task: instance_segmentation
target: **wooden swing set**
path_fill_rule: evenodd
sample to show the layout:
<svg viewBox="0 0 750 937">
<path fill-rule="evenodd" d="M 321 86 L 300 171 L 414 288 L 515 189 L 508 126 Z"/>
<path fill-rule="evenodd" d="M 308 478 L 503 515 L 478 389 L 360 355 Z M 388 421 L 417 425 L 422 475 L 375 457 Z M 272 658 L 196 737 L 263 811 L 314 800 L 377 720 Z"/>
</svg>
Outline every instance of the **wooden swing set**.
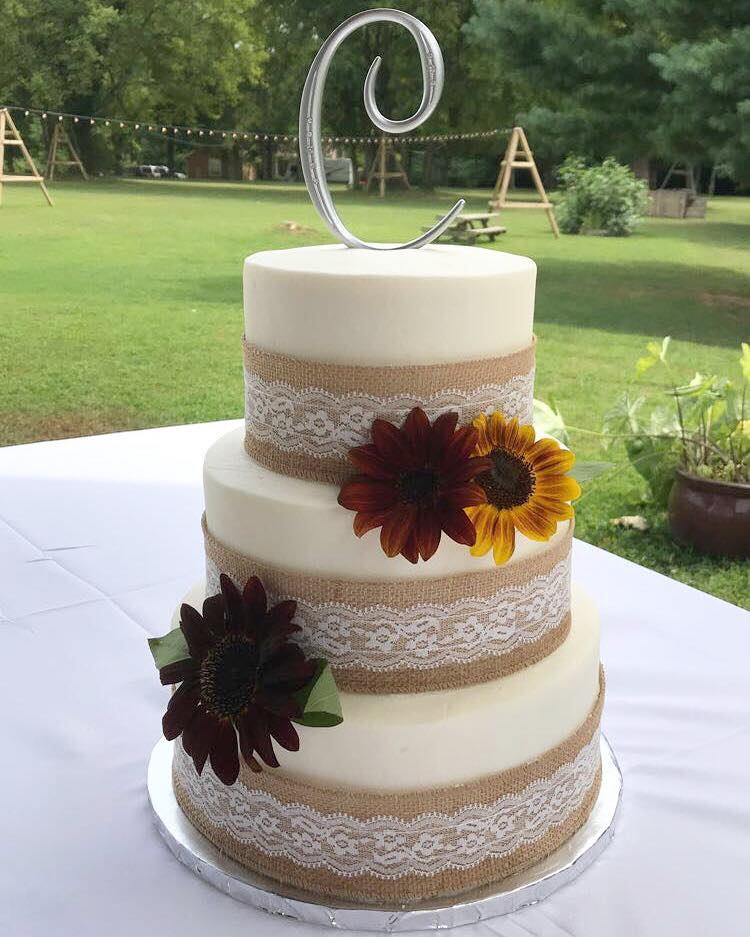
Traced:
<svg viewBox="0 0 750 937">
<path fill-rule="evenodd" d="M 62 121 L 58 121 L 54 126 L 49 147 L 44 175 L 40 174 L 32 157 L 12 117 L 8 108 L 0 108 L 0 204 L 2 200 L 3 186 L 6 183 L 29 182 L 38 184 L 48 204 L 53 207 L 53 202 L 46 185 L 46 181 L 53 182 L 56 167 L 76 167 L 85 181 L 89 178 L 78 153 Z M 6 173 L 5 168 L 6 148 L 17 147 L 30 171 L 26 173 Z"/>
<path fill-rule="evenodd" d="M 559 239 L 559 231 L 552 204 L 548 198 L 525 133 L 521 126 L 515 126 L 512 131 L 489 204 L 490 209 L 495 213 L 505 209 L 518 208 L 540 209 L 545 211 L 554 237 Z M 522 201 L 510 200 L 506 197 L 513 181 L 513 173 L 515 169 L 525 169 L 529 170 L 535 188 L 540 198 L 540 201 Z"/>
<path fill-rule="evenodd" d="M 488 206 L 490 211 L 483 213 L 462 213 L 444 234 L 444 238 L 467 242 L 486 236 L 493 241 L 496 235 L 505 233 L 505 228 L 489 222 L 498 220 L 499 213 L 506 209 L 524 208 L 545 210 L 553 236 L 559 239 L 559 230 L 552 204 L 549 200 L 525 133 L 522 127 L 516 126 L 512 130 Z M 381 199 L 385 196 L 387 185 L 397 180 L 405 189 L 410 189 L 410 183 L 400 155 L 384 134 L 379 140 L 376 153 L 367 176 L 367 191 L 377 182 Z M 513 184 L 515 169 L 527 169 L 540 200 L 522 201 L 507 198 Z"/>
<path fill-rule="evenodd" d="M 1 108 L 0 113 L 0 204 L 2 200 L 3 185 L 7 183 L 30 182 L 38 184 L 49 205 L 54 205 L 45 183 L 44 177 L 40 175 L 32 158 L 7 108 Z M 5 173 L 5 147 L 17 147 L 32 172 L 25 174 Z"/>
</svg>

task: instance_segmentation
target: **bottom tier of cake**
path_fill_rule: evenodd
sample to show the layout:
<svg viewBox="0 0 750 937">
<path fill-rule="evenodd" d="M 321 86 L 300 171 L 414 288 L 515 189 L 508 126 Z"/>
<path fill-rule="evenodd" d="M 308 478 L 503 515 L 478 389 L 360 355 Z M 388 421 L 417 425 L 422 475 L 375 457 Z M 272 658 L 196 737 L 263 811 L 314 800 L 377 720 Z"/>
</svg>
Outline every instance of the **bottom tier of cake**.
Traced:
<svg viewBox="0 0 750 937">
<path fill-rule="evenodd" d="M 502 880 L 550 854 L 584 824 L 596 799 L 601 779 L 599 725 L 604 693 L 603 677 L 598 663 L 599 631 L 595 607 L 574 587 L 571 631 L 565 642 L 544 660 L 502 679 L 459 690 L 382 696 L 342 693 L 343 724 L 333 729 L 301 729 L 301 751 L 285 754 L 280 768 L 255 774 L 244 766 L 235 785 L 224 786 L 207 765 L 199 777 L 179 741 L 175 745 L 173 780 L 177 800 L 192 823 L 222 851 L 254 871 L 323 898 L 397 905 L 408 901 L 453 895 Z M 197 586 L 186 600 L 199 605 L 202 588 Z"/>
</svg>

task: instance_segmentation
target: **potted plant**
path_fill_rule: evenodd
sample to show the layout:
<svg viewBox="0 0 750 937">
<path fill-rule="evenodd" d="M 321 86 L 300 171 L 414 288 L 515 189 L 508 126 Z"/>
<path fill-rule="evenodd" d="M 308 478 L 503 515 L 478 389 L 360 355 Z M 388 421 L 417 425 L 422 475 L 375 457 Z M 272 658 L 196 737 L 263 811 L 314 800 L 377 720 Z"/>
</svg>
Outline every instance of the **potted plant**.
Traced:
<svg viewBox="0 0 750 937">
<path fill-rule="evenodd" d="M 603 431 L 607 440 L 621 439 L 630 462 L 648 484 L 655 502 L 667 507 L 671 535 L 676 542 L 706 553 L 741 558 L 750 557 L 750 345 L 743 343 L 740 358 L 741 373 L 737 381 L 711 374 L 696 373 L 688 383 L 679 383 L 666 357 L 671 339 L 667 337 L 661 343 L 651 342 L 635 367 L 639 376 L 659 365 L 666 375 L 665 387 L 655 398 L 624 392 L 606 416 Z"/>
</svg>

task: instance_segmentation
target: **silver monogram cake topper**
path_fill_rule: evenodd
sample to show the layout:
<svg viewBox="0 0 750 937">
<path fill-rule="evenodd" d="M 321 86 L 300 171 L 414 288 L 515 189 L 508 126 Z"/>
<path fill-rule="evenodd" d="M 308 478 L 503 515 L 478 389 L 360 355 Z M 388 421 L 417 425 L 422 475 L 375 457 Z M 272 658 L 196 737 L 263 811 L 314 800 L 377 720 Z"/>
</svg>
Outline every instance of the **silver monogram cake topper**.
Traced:
<svg viewBox="0 0 750 937">
<path fill-rule="evenodd" d="M 367 114 L 374 125 L 385 133 L 403 133 L 412 131 L 430 117 L 439 101 L 444 81 L 444 65 L 441 51 L 434 35 L 419 19 L 402 11 L 382 8 L 366 11 L 352 16 L 335 29 L 321 46 L 312 64 L 302 92 L 299 122 L 299 137 L 300 157 L 305 181 L 313 204 L 331 232 L 349 247 L 388 250 L 423 247 L 439 237 L 465 205 L 461 198 L 446 215 L 426 233 L 404 244 L 395 245 L 371 243 L 360 240 L 345 227 L 335 208 L 326 180 L 321 135 L 321 111 L 327 73 L 334 55 L 341 43 L 353 32 L 365 25 L 378 22 L 391 22 L 404 26 L 415 39 L 420 56 L 423 80 L 423 94 L 420 106 L 410 118 L 392 121 L 382 114 L 376 102 L 375 87 L 381 61 L 380 55 L 373 60 L 364 82 L 364 103 Z"/>
</svg>

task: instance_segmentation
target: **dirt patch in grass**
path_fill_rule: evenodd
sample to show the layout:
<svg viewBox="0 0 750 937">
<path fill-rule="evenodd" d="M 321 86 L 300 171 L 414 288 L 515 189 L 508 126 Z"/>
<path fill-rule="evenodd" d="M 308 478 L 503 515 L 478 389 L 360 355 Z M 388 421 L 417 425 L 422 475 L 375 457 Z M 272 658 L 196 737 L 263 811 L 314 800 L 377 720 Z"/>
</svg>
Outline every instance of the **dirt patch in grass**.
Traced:
<svg viewBox="0 0 750 937">
<path fill-rule="evenodd" d="M 12 445 L 47 440 L 86 436 L 132 429 L 144 428 L 142 417 L 125 409 L 112 409 L 89 412 L 67 412 L 50 415 L 35 413 L 5 413 L 0 416 L 0 446 Z"/>
<path fill-rule="evenodd" d="M 718 293 L 704 292 L 699 295 L 700 302 L 710 306 L 717 306 L 727 308 L 750 309 L 750 296 L 745 296 L 728 293 Z"/>
</svg>

